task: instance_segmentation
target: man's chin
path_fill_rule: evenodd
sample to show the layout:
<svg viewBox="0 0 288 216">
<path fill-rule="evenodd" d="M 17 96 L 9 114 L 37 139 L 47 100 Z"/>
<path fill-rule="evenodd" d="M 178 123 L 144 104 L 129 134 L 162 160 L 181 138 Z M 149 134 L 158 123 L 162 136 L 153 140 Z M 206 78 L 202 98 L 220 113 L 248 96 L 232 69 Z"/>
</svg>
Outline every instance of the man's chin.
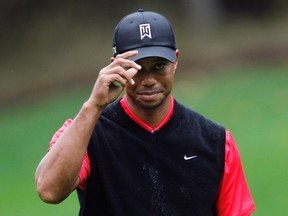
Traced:
<svg viewBox="0 0 288 216">
<path fill-rule="evenodd" d="M 143 98 L 137 98 L 137 101 L 136 99 L 138 106 L 142 107 L 140 108 L 149 109 L 153 109 L 157 108 L 162 105 L 165 100 L 165 98 L 163 97 L 156 98 L 154 99 L 150 98 L 146 100 L 143 100 Z"/>
</svg>

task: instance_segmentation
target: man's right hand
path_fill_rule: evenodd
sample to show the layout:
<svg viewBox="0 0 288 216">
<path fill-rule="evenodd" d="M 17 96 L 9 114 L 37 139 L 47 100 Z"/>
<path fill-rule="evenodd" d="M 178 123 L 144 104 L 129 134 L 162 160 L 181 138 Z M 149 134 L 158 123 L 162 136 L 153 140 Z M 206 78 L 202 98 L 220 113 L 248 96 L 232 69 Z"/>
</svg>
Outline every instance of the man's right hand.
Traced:
<svg viewBox="0 0 288 216">
<path fill-rule="evenodd" d="M 138 54 L 138 51 L 129 51 L 122 54 L 117 55 L 115 58 L 111 58 L 111 63 L 107 66 L 100 70 L 99 74 L 94 86 L 90 97 L 87 103 L 89 103 L 97 109 L 101 110 L 105 107 L 110 103 L 117 99 L 117 98 L 121 93 L 124 89 L 127 83 L 133 85 L 134 83 L 133 77 L 140 69 L 141 71 L 141 66 L 135 62 L 128 59 Z M 112 83 L 116 81 L 122 85 L 117 86 Z"/>
</svg>

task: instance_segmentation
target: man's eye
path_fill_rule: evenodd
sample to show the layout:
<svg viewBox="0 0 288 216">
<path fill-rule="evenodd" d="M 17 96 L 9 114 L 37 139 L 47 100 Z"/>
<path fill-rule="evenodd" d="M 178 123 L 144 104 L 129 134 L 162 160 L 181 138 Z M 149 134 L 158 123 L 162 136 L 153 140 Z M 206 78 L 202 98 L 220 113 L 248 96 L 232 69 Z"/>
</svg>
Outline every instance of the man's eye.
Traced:
<svg viewBox="0 0 288 216">
<path fill-rule="evenodd" d="M 156 64 L 155 65 L 155 69 L 160 70 L 164 68 L 165 64 L 163 63 L 158 63 Z"/>
</svg>

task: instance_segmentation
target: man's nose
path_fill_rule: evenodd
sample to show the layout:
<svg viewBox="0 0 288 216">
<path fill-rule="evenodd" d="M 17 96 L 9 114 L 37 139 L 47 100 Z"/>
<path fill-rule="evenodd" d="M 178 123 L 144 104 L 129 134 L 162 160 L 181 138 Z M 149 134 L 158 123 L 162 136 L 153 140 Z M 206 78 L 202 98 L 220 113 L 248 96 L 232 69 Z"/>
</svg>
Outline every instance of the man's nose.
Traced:
<svg viewBox="0 0 288 216">
<path fill-rule="evenodd" d="M 143 86 L 150 87 L 154 86 L 157 82 L 157 81 L 151 73 L 149 73 L 145 74 L 145 75 L 141 81 L 141 83 Z"/>
</svg>

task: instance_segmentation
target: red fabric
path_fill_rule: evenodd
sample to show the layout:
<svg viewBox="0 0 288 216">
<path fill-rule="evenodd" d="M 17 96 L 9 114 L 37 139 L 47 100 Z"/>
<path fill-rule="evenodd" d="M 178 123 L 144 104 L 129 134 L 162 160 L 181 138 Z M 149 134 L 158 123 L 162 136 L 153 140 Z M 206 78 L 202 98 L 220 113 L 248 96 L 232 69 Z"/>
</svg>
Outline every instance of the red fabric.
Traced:
<svg viewBox="0 0 288 216">
<path fill-rule="evenodd" d="M 223 216 L 248 216 L 256 209 L 245 178 L 241 162 L 240 155 L 235 142 L 230 132 L 226 131 L 225 161 L 224 173 L 220 189 L 217 203 L 217 207 L 218 215 Z"/>
<path fill-rule="evenodd" d="M 126 95 L 124 95 L 120 102 L 121 104 L 121 105 L 128 116 L 132 119 L 138 124 L 148 131 L 150 132 L 154 132 L 157 131 L 164 125 L 168 122 L 173 113 L 174 109 L 174 99 L 171 95 L 170 102 L 170 109 L 168 113 L 165 117 L 160 123 L 157 127 L 153 128 L 151 127 L 140 119 L 137 115 L 135 115 L 131 109 L 129 107 L 127 102 Z"/>
</svg>

